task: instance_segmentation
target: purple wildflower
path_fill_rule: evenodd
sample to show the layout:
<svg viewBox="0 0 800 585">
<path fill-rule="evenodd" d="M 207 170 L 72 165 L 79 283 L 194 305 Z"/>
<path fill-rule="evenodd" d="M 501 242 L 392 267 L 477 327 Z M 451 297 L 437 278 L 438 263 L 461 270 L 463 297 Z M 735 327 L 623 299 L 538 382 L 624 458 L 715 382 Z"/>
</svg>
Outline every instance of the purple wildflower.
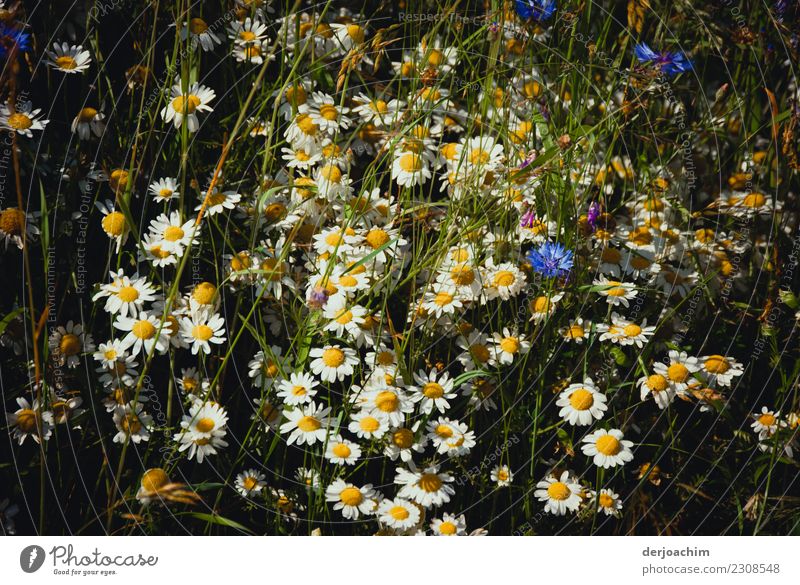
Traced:
<svg viewBox="0 0 800 585">
<path fill-rule="evenodd" d="M 592 202 L 589 207 L 587 214 L 587 219 L 588 223 L 591 227 L 593 233 L 597 228 L 597 221 L 600 215 L 601 209 L 600 205 L 596 202 Z"/>
</svg>

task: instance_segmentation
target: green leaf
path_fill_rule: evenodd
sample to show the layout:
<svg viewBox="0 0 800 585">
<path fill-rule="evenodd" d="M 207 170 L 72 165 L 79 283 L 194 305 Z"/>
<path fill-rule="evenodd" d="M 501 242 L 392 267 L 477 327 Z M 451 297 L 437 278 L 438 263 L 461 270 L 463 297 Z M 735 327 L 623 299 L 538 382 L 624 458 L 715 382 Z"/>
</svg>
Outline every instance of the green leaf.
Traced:
<svg viewBox="0 0 800 585">
<path fill-rule="evenodd" d="M 236 529 L 251 535 L 255 535 L 255 533 L 241 524 L 225 517 L 214 514 L 191 512 L 189 515 L 200 520 L 219 525 Z"/>
<path fill-rule="evenodd" d="M 20 307 L 11 312 L 4 317 L 0 323 L 0 336 L 4 333 L 11 321 L 24 311 L 24 307 Z"/>
<path fill-rule="evenodd" d="M 465 372 L 460 375 L 453 380 L 454 387 L 458 387 L 467 381 L 473 378 L 484 376 L 489 376 L 489 372 L 482 370 L 472 370 L 474 371 Z"/>
</svg>

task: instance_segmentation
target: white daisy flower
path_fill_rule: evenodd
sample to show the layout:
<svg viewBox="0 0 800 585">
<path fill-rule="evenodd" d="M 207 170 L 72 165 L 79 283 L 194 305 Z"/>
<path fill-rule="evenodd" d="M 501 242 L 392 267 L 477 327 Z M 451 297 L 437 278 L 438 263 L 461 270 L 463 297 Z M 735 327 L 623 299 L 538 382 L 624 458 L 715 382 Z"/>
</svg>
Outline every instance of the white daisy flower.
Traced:
<svg viewBox="0 0 800 585">
<path fill-rule="evenodd" d="M 399 458 L 405 463 L 412 461 L 413 453 L 422 453 L 427 443 L 427 437 L 423 436 L 420 440 L 416 439 L 415 434 L 422 421 L 417 421 L 411 428 L 401 427 L 393 429 L 390 434 L 388 443 L 383 453 L 393 461 Z"/>
<path fill-rule="evenodd" d="M 161 214 L 154 220 L 152 220 L 149 226 L 150 235 L 158 241 L 158 246 L 161 251 L 181 256 L 185 248 L 198 242 L 196 231 L 199 232 L 199 228 L 195 223 L 194 218 L 182 223 L 179 211 L 172 211 L 169 215 Z"/>
<path fill-rule="evenodd" d="M 671 389 L 677 394 L 684 394 L 689 384 L 693 379 L 692 374 L 699 371 L 701 367 L 696 357 L 690 357 L 686 352 L 670 350 L 668 354 L 669 364 L 659 362 L 653 363 L 653 369 L 659 374 L 666 378 Z"/>
<path fill-rule="evenodd" d="M 57 70 L 68 74 L 75 73 L 81 73 L 88 69 L 91 59 L 89 51 L 84 50 L 81 45 L 70 45 L 66 42 L 53 44 L 53 50 L 45 52 L 49 59 L 44 62 Z"/>
<path fill-rule="evenodd" d="M 311 402 L 317 391 L 316 387 L 320 384 L 312 376 L 306 373 L 292 373 L 288 379 L 284 379 L 279 383 L 277 396 L 288 406 L 295 406 Z"/>
<path fill-rule="evenodd" d="M 150 432 L 153 426 L 153 417 L 145 412 L 141 403 L 136 403 L 135 407 L 130 403 L 123 406 L 119 406 L 114 410 L 113 419 L 115 425 L 118 431 L 113 438 L 113 442 L 118 443 L 124 443 L 129 440 L 136 444 L 142 441 L 149 441 L 150 436 Z"/>
<path fill-rule="evenodd" d="M 13 113 L 6 104 L 0 104 L 0 128 L 13 132 L 15 132 L 28 138 L 33 138 L 32 130 L 43 130 L 49 121 L 45 120 L 40 117 L 41 109 L 32 109 L 32 105 L 30 102 L 20 103 Z"/>
<path fill-rule="evenodd" d="M 505 364 L 512 364 L 515 358 L 527 354 L 531 346 L 530 342 L 526 340 L 524 336 L 512 331 L 508 328 L 503 328 L 502 333 L 495 332 L 493 335 L 494 346 L 493 344 L 494 358 L 496 363 Z"/>
<path fill-rule="evenodd" d="M 364 317 L 367 313 L 366 308 L 356 305 L 352 305 L 348 306 L 347 300 L 339 295 L 329 299 L 326 304 L 323 312 L 323 316 L 330 320 L 325 326 L 324 330 L 332 332 L 338 337 L 342 337 L 346 332 L 352 335 L 358 334 L 360 325 L 364 323 Z"/>
<path fill-rule="evenodd" d="M 177 178 L 167 177 L 165 178 L 160 178 L 149 185 L 148 189 L 156 202 L 166 202 L 179 197 L 179 186 Z"/>
<path fill-rule="evenodd" d="M 593 283 L 598 288 L 596 292 L 605 298 L 607 303 L 612 306 L 622 305 L 629 308 L 630 301 L 638 295 L 634 284 L 614 280 L 610 280 L 603 276 L 599 278 L 594 280 Z"/>
<path fill-rule="evenodd" d="M 599 429 L 583 438 L 582 452 L 586 455 L 593 458 L 593 462 L 596 466 L 604 468 L 614 467 L 618 465 L 621 466 L 633 459 L 633 454 L 630 448 L 634 445 L 631 441 L 623 440 L 623 434 L 620 430 L 616 429 L 607 430 L 603 429 Z"/>
<path fill-rule="evenodd" d="M 416 385 L 410 387 L 412 402 L 419 403 L 420 413 L 431 414 L 435 408 L 438 412 L 445 413 L 450 407 L 449 400 L 455 399 L 457 395 L 454 389 L 453 380 L 449 378 L 449 373 L 445 371 L 439 376 L 436 369 L 431 369 L 428 374 L 422 369 L 413 375 Z"/>
<path fill-rule="evenodd" d="M 607 399 L 596 387 L 592 379 L 588 377 L 581 383 L 574 383 L 567 387 L 559 396 L 556 405 L 562 407 L 558 415 L 573 425 L 585 426 L 591 424 L 596 420 L 602 419 L 607 409 Z"/>
<path fill-rule="evenodd" d="M 644 376 L 636 382 L 640 387 L 640 398 L 644 401 L 651 394 L 659 408 L 663 410 L 672 402 L 676 395 L 675 390 L 664 375 L 656 373 Z"/>
<path fill-rule="evenodd" d="M 143 308 L 145 302 L 151 302 L 156 300 L 155 289 L 145 277 L 139 277 L 138 273 L 129 277 L 124 274 L 124 269 L 116 272 L 110 270 L 109 274 L 112 282 L 101 285 L 100 291 L 92 297 L 93 302 L 105 296 L 106 302 L 103 310 L 113 315 L 119 314 L 124 317 L 130 316 L 135 317 Z"/>
<path fill-rule="evenodd" d="M 485 270 L 486 274 L 483 281 L 487 300 L 491 300 L 499 297 L 501 300 L 507 300 L 518 295 L 523 289 L 527 280 L 525 275 L 516 264 L 506 262 L 495 265 L 491 258 L 487 261 Z"/>
<path fill-rule="evenodd" d="M 18 397 L 16 401 L 19 407 L 14 413 L 6 413 L 6 421 L 10 431 L 13 427 L 13 437 L 16 441 L 21 446 L 29 435 L 35 442 L 39 443 L 43 440 L 47 441 L 51 437 L 54 426 L 53 412 L 42 410 L 38 401 L 34 400 L 32 406 L 24 397 Z"/>
<path fill-rule="evenodd" d="M 85 333 L 81 324 L 76 324 L 71 320 L 64 326 L 58 326 L 51 334 L 49 338 L 49 346 L 51 350 L 56 356 L 60 365 L 66 364 L 69 368 L 74 368 L 78 366 L 80 362 L 80 356 L 82 353 L 93 352 L 95 348 L 91 334 Z"/>
<path fill-rule="evenodd" d="M 598 512 L 601 512 L 607 516 L 620 517 L 622 512 L 623 505 L 618 494 L 609 489 L 601 489 L 599 493 L 592 490 L 590 493 L 590 500 L 596 502 Z"/>
<path fill-rule="evenodd" d="M 324 454 L 325 458 L 335 464 L 344 465 L 354 465 L 361 456 L 361 449 L 358 444 L 343 438 L 339 434 L 330 436 L 327 440 L 326 450 Z"/>
<path fill-rule="evenodd" d="M 172 122 L 175 128 L 179 129 L 186 117 L 189 132 L 195 132 L 199 129 L 198 112 L 210 112 L 214 110 L 208 104 L 216 98 L 214 90 L 194 82 L 184 94 L 179 81 L 171 88 L 171 98 L 169 104 L 161 110 L 162 119 L 167 123 Z"/>
<path fill-rule="evenodd" d="M 334 502 L 333 510 L 341 510 L 343 517 L 350 520 L 356 520 L 362 515 L 369 515 L 375 512 L 375 504 L 372 499 L 375 494 L 371 484 L 367 484 L 361 487 L 358 487 L 339 478 L 333 481 L 325 490 L 326 502 Z"/>
<path fill-rule="evenodd" d="M 221 40 L 217 37 L 206 22 L 201 18 L 196 17 L 190 19 L 188 23 L 184 22 L 180 29 L 180 40 L 185 42 L 190 37 L 193 50 L 199 46 L 205 52 L 211 51 L 217 45 L 221 44 Z"/>
<path fill-rule="evenodd" d="M 266 484 L 264 481 L 265 475 L 257 470 L 252 468 L 238 474 L 235 481 L 236 490 L 244 497 L 249 497 L 262 491 Z"/>
<path fill-rule="evenodd" d="M 494 467 L 490 475 L 491 480 L 495 482 L 498 487 L 508 487 L 513 481 L 513 474 L 507 464 Z"/>
<path fill-rule="evenodd" d="M 450 501 L 450 497 L 456 492 L 450 484 L 453 480 L 452 476 L 446 473 L 439 473 L 439 465 L 432 465 L 421 471 L 413 471 L 403 468 L 397 468 L 394 483 L 402 486 L 398 492 L 398 496 L 409 499 L 426 508 L 434 506 L 439 506 Z"/>
<path fill-rule="evenodd" d="M 430 527 L 434 535 L 441 536 L 461 536 L 466 535 L 466 522 L 463 514 L 457 517 L 448 513 L 444 513 L 442 518 L 436 518 L 431 522 Z"/>
<path fill-rule="evenodd" d="M 353 349 L 336 345 L 328 345 L 321 348 L 315 348 L 311 349 L 309 355 L 313 360 L 310 365 L 312 370 L 315 375 L 319 376 L 322 381 L 332 382 L 343 381 L 347 376 L 352 375 L 354 371 L 354 367 L 360 363 L 357 353 Z"/>
<path fill-rule="evenodd" d="M 729 357 L 716 354 L 700 357 L 699 360 L 702 370 L 706 377 L 709 383 L 715 383 L 722 387 L 730 387 L 734 377 L 741 376 L 744 372 L 744 368 L 742 364 Z"/>
<path fill-rule="evenodd" d="M 401 187 L 412 187 L 419 184 L 423 185 L 432 177 L 427 158 L 413 151 L 397 151 L 394 157 L 392 167 L 392 179 L 396 181 Z"/>
<path fill-rule="evenodd" d="M 196 355 L 201 350 L 207 354 L 211 353 L 210 343 L 221 344 L 225 341 L 225 320 L 219 315 L 208 310 L 193 311 L 188 317 L 181 318 L 179 334 L 185 342 L 191 346 L 192 355 Z"/>
<path fill-rule="evenodd" d="M 420 521 L 421 511 L 409 501 L 399 497 L 392 500 L 388 499 L 383 500 L 380 504 L 377 511 L 378 518 L 381 523 L 391 528 L 398 530 L 406 530 L 415 526 Z"/>
<path fill-rule="evenodd" d="M 77 134 L 81 140 L 89 140 L 92 134 L 97 137 L 101 137 L 105 129 L 105 117 L 103 113 L 94 108 L 88 106 L 81 109 L 71 123 L 71 131 Z"/>
<path fill-rule="evenodd" d="M 324 407 L 311 402 L 310 404 L 299 406 L 284 412 L 284 417 L 289 421 L 281 425 L 280 430 L 281 434 L 289 434 L 287 445 L 295 444 L 300 445 L 307 444 L 312 445 L 318 441 L 323 443 L 327 437 L 330 420 L 328 416 L 331 411 L 331 407 Z"/>
<path fill-rule="evenodd" d="M 131 348 L 131 352 L 135 354 L 141 351 L 145 354 L 149 354 L 154 348 L 161 353 L 165 353 L 169 347 L 169 329 L 166 325 L 162 326 L 160 318 L 155 315 L 150 315 L 145 310 L 135 317 L 117 316 L 113 324 L 116 329 L 128 332 L 121 342 L 123 349 Z"/>
<path fill-rule="evenodd" d="M 388 430 L 389 425 L 387 418 L 375 412 L 362 411 L 351 414 L 351 421 L 348 426 L 348 430 L 359 438 L 366 439 L 380 439 Z"/>
<path fill-rule="evenodd" d="M 555 515 L 562 516 L 568 512 L 576 512 L 580 506 L 581 502 L 582 487 L 575 480 L 571 478 L 569 471 L 564 471 L 558 479 L 551 475 L 537 483 L 534 495 L 540 501 L 545 502 L 544 512 Z"/>
</svg>

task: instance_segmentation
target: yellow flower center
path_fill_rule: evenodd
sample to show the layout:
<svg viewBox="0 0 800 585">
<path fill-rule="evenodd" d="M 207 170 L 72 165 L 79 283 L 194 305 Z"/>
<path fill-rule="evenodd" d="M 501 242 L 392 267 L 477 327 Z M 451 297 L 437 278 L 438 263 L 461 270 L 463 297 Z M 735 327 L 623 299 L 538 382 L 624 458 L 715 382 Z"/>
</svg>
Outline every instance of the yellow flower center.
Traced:
<svg viewBox="0 0 800 585">
<path fill-rule="evenodd" d="M 343 351 L 337 348 L 329 348 L 324 350 L 322 356 L 323 363 L 327 366 L 332 368 L 336 368 L 340 366 L 344 363 L 345 359 L 345 355 Z"/>
<path fill-rule="evenodd" d="M 422 391 L 425 397 L 429 398 L 434 400 L 442 397 L 444 393 L 444 388 L 439 384 L 435 382 L 427 382 L 423 387 Z"/>
<path fill-rule="evenodd" d="M 641 327 L 636 324 L 629 324 L 624 327 L 623 331 L 625 335 L 631 337 L 635 337 L 642 333 Z"/>
<path fill-rule="evenodd" d="M 484 150 L 479 148 L 471 150 L 469 159 L 472 165 L 482 165 L 488 163 L 490 160 L 490 154 Z"/>
<path fill-rule="evenodd" d="M 520 347 L 520 343 L 518 338 L 509 336 L 504 338 L 500 343 L 500 347 L 504 353 L 515 354 L 519 351 Z"/>
<path fill-rule="evenodd" d="M 611 508 L 614 502 L 612 497 L 607 494 L 603 493 L 599 495 L 598 502 L 601 508 Z"/>
<path fill-rule="evenodd" d="M 621 446 L 620 441 L 612 435 L 606 434 L 597 439 L 595 445 L 598 451 L 602 454 L 608 456 L 615 455 L 620 452 Z"/>
<path fill-rule="evenodd" d="M 516 278 L 513 272 L 505 270 L 501 270 L 496 273 L 493 278 L 493 282 L 496 287 L 509 287 L 515 282 Z"/>
<path fill-rule="evenodd" d="M 77 117 L 78 117 L 79 122 L 86 123 L 91 122 L 98 113 L 96 109 L 90 107 L 86 107 L 81 109 Z"/>
<path fill-rule="evenodd" d="M 763 194 L 754 192 L 746 195 L 742 201 L 743 205 L 752 208 L 758 208 L 764 206 L 766 203 L 766 198 Z"/>
<path fill-rule="evenodd" d="M 762 425 L 766 427 L 770 427 L 774 425 L 776 421 L 776 417 L 769 413 L 764 413 L 758 417 L 758 422 Z"/>
<path fill-rule="evenodd" d="M 242 30 L 238 36 L 241 41 L 246 43 L 254 41 L 256 39 L 256 35 L 253 31 L 247 30 Z"/>
<path fill-rule="evenodd" d="M 448 425 L 444 424 L 440 424 L 435 428 L 435 433 L 440 437 L 445 438 L 449 438 L 453 436 L 454 432 L 452 428 Z"/>
<path fill-rule="evenodd" d="M 25 213 L 17 208 L 9 208 L 0 212 L 0 231 L 10 235 L 21 235 L 25 221 Z"/>
<path fill-rule="evenodd" d="M 669 366 L 667 373 L 670 380 L 674 382 L 682 382 L 686 380 L 689 375 L 689 371 L 683 364 L 679 363 L 674 363 Z"/>
<path fill-rule="evenodd" d="M 573 339 L 584 338 L 585 334 L 583 326 L 579 324 L 572 324 L 569 328 L 565 333 L 565 337 Z"/>
<path fill-rule="evenodd" d="M 244 478 L 242 483 L 245 490 L 249 491 L 254 489 L 257 485 L 257 478 L 250 476 Z"/>
<path fill-rule="evenodd" d="M 202 433 L 206 433 L 212 431 L 215 427 L 215 423 L 213 419 L 205 417 L 198 420 L 196 425 L 196 429 Z"/>
<path fill-rule="evenodd" d="M 571 491 L 565 483 L 559 481 L 553 483 L 547 488 L 547 492 L 549 497 L 554 500 L 561 501 L 568 499 L 571 495 Z"/>
<path fill-rule="evenodd" d="M 394 445 L 401 449 L 407 449 L 412 446 L 414 441 L 414 437 L 413 432 L 409 429 L 405 428 L 401 428 L 394 431 L 392 435 L 392 441 Z"/>
<path fill-rule="evenodd" d="M 482 363 L 488 362 L 490 358 L 490 353 L 488 349 L 485 345 L 479 344 L 474 344 L 470 346 L 470 352 L 473 357 L 478 361 Z"/>
<path fill-rule="evenodd" d="M 320 176 L 330 182 L 336 183 L 340 183 L 342 178 L 342 172 L 338 166 L 331 164 L 321 168 L 320 172 Z"/>
<path fill-rule="evenodd" d="M 371 248 L 375 249 L 379 248 L 385 244 L 390 240 L 388 233 L 384 230 L 380 228 L 372 228 L 368 233 L 365 239 L 367 243 Z"/>
<path fill-rule="evenodd" d="M 203 341 L 207 341 L 213 337 L 214 333 L 213 329 L 207 325 L 203 324 L 193 326 L 192 333 L 192 337 L 198 340 Z"/>
<path fill-rule="evenodd" d="M 324 118 L 329 121 L 335 121 L 338 116 L 338 111 L 335 106 L 328 104 L 324 104 L 319 108 L 320 115 Z"/>
<path fill-rule="evenodd" d="M 135 337 L 142 339 L 149 339 L 153 337 L 156 333 L 156 329 L 154 325 L 147 320 L 139 320 L 133 325 L 131 330 Z"/>
<path fill-rule="evenodd" d="M 474 281 L 475 277 L 473 269 L 468 265 L 462 263 L 451 269 L 451 278 L 453 282 L 460 286 L 466 286 L 471 285 Z"/>
<path fill-rule="evenodd" d="M 307 114 L 299 114 L 296 119 L 296 124 L 304 134 L 309 135 L 316 135 L 318 130 L 318 126 L 314 123 L 311 117 Z"/>
<path fill-rule="evenodd" d="M 312 432 L 316 431 L 321 428 L 321 422 L 313 416 L 304 416 L 297 421 L 297 426 L 301 431 L 306 432 Z"/>
<path fill-rule="evenodd" d="M 216 293 L 216 286 L 209 282 L 202 282 L 195 287 L 192 293 L 192 298 L 200 304 L 205 305 L 211 304 Z"/>
<path fill-rule="evenodd" d="M 649 389 L 654 392 L 661 392 L 667 389 L 668 385 L 668 382 L 665 377 L 659 374 L 655 374 L 648 376 L 646 384 Z"/>
<path fill-rule="evenodd" d="M 451 536 L 457 534 L 457 528 L 455 524 L 448 521 L 440 523 L 439 530 L 441 534 Z"/>
<path fill-rule="evenodd" d="M 375 403 L 378 409 L 384 412 L 393 412 L 397 410 L 400 401 L 397 395 L 390 391 L 382 391 L 376 396 Z"/>
<path fill-rule="evenodd" d="M 358 506 L 363 500 L 363 496 L 358 488 L 352 487 L 348 487 L 340 492 L 340 501 L 347 506 Z"/>
<path fill-rule="evenodd" d="M 351 448 L 347 445 L 343 443 L 339 443 L 333 446 L 332 451 L 335 456 L 339 458 L 345 459 L 349 457 L 352 453 Z"/>
<path fill-rule="evenodd" d="M 129 303 L 134 301 L 138 299 L 139 295 L 138 291 L 135 287 L 131 286 L 127 286 L 120 289 L 117 293 L 118 298 L 125 303 Z"/>
<path fill-rule="evenodd" d="M 189 28 L 192 34 L 198 35 L 203 33 L 207 31 L 208 27 L 207 23 L 203 19 L 199 18 L 191 18 L 189 24 Z"/>
<path fill-rule="evenodd" d="M 66 333 L 61 339 L 59 345 L 59 350 L 62 355 L 71 356 L 78 354 L 81 348 L 81 343 L 79 338 L 75 335 L 71 333 Z"/>
<path fill-rule="evenodd" d="M 37 413 L 30 409 L 24 409 L 17 414 L 17 426 L 22 432 L 29 433 L 36 431 L 37 421 Z"/>
<path fill-rule="evenodd" d="M 436 295 L 434 299 L 434 303 L 439 306 L 443 307 L 452 303 L 454 299 L 454 295 L 448 292 L 444 291 L 439 291 Z"/>
<path fill-rule="evenodd" d="M 112 211 L 104 217 L 101 223 L 103 230 L 109 235 L 116 238 L 122 234 L 125 224 L 125 220 L 124 215 L 120 212 Z"/>
<path fill-rule="evenodd" d="M 410 513 L 405 507 L 401 506 L 394 506 L 388 513 L 396 520 L 400 521 L 405 520 L 409 517 Z"/>
<path fill-rule="evenodd" d="M 438 475 L 431 473 L 424 473 L 418 482 L 418 486 L 424 491 L 430 493 L 438 491 L 442 486 L 442 482 Z"/>
<path fill-rule="evenodd" d="M 362 418 L 360 422 L 360 426 L 361 430 L 371 433 L 376 431 L 380 428 L 380 423 L 375 417 L 367 416 Z"/>
<path fill-rule="evenodd" d="M 180 227 L 171 225 L 166 228 L 164 232 L 164 239 L 168 241 L 173 242 L 180 240 L 184 237 L 184 230 Z"/>
<path fill-rule="evenodd" d="M 59 69 L 72 70 L 77 67 L 77 61 L 72 57 L 68 55 L 63 55 L 55 59 L 55 63 Z"/>
<path fill-rule="evenodd" d="M 423 165 L 421 157 L 414 153 L 404 153 L 399 160 L 399 165 L 402 170 L 409 173 L 413 173 L 421 171 Z"/>
<path fill-rule="evenodd" d="M 8 118 L 8 124 L 12 129 L 17 130 L 26 130 L 30 128 L 33 123 L 31 118 L 25 114 L 17 112 L 18 113 L 11 114 Z"/>
<path fill-rule="evenodd" d="M 201 103 L 200 97 L 192 94 L 186 96 L 181 95 L 174 98 L 172 102 L 172 107 L 175 112 L 182 114 L 193 114 Z"/>
<path fill-rule="evenodd" d="M 731 368 L 725 357 L 720 355 L 713 355 L 708 357 L 704 364 L 706 370 L 713 374 L 721 374 L 726 372 Z"/>
<path fill-rule="evenodd" d="M 163 469 L 159 468 L 151 468 L 144 472 L 141 481 L 141 486 L 144 491 L 149 492 L 156 492 L 161 488 L 169 483 L 169 477 Z"/>
<path fill-rule="evenodd" d="M 588 410 L 594 403 L 594 398 L 592 392 L 584 388 L 579 388 L 572 393 L 569 397 L 570 404 L 575 410 L 582 411 Z"/>
</svg>

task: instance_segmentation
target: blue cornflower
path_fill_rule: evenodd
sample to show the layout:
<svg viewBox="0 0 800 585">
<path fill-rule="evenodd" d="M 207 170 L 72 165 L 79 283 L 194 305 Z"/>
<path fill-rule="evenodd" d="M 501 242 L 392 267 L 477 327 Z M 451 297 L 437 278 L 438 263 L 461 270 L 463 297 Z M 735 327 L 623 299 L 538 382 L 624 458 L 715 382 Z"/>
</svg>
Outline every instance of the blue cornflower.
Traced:
<svg viewBox="0 0 800 585">
<path fill-rule="evenodd" d="M 673 76 L 693 69 L 693 65 L 683 52 L 667 52 L 658 53 L 652 49 L 645 43 L 640 43 L 635 46 L 635 55 L 640 62 L 647 63 L 652 63 L 661 69 L 666 75 Z"/>
<path fill-rule="evenodd" d="M 533 19 L 539 22 L 546 21 L 552 17 L 556 9 L 556 0 L 516 0 L 515 5 L 516 11 L 521 18 L 526 19 Z"/>
<path fill-rule="evenodd" d="M 30 35 L 22 30 L 14 26 L 9 26 L 5 24 L 0 24 L 0 57 L 6 57 L 16 46 L 17 52 L 27 52 L 31 50 Z"/>
<path fill-rule="evenodd" d="M 548 278 L 565 276 L 569 272 L 573 265 L 573 252 L 567 249 L 558 243 L 545 242 L 536 249 L 531 249 L 528 253 L 527 258 L 531 264 L 534 271 Z"/>
</svg>

